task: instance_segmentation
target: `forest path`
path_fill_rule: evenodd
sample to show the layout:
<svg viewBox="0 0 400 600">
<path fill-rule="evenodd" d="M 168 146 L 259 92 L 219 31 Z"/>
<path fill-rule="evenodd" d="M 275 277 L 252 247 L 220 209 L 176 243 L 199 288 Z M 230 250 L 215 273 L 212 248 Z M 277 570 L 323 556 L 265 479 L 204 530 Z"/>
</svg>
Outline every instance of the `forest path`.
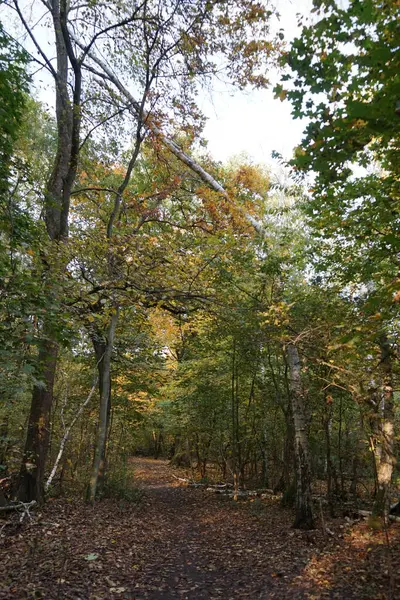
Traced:
<svg viewBox="0 0 400 600">
<path fill-rule="evenodd" d="M 171 470 L 166 461 L 137 458 L 133 460 L 136 483 L 145 491 L 146 514 L 144 518 L 151 525 L 152 534 L 136 591 L 136 599 L 168 600 L 177 598 L 202 599 L 282 598 L 282 588 L 276 582 L 284 577 L 289 568 L 291 577 L 305 565 L 304 553 L 303 560 L 294 546 L 291 552 L 290 543 L 294 532 L 282 539 L 277 538 L 277 528 L 282 528 L 282 516 L 285 520 L 289 515 L 275 510 L 266 517 L 262 510 L 249 512 L 250 504 L 236 504 L 230 499 L 208 493 L 203 489 L 181 486 L 175 475 L 182 475 Z"/>
<path fill-rule="evenodd" d="M 337 599 L 355 600 L 400 598 L 400 573 L 391 571 L 383 534 L 373 537 L 364 524 L 346 528 L 341 521 L 328 523 L 335 535 L 325 539 L 321 531 L 305 532 L 291 530 L 293 513 L 281 509 L 277 500 L 235 503 L 231 500 L 198 488 L 180 487 L 175 475 L 182 474 L 169 468 L 167 461 L 135 458 L 132 462 L 135 483 L 143 489 L 143 498 L 137 504 L 105 499 L 91 507 L 76 499 L 49 500 L 45 507 L 36 513 L 31 523 L 19 527 L 16 514 L 15 526 L 7 526 L 0 541 L 0 599 L 87 600 L 157 600 L 250 599 L 254 600 Z M 400 528 L 396 525 L 390 532 L 393 556 L 397 557 L 400 547 Z"/>
</svg>

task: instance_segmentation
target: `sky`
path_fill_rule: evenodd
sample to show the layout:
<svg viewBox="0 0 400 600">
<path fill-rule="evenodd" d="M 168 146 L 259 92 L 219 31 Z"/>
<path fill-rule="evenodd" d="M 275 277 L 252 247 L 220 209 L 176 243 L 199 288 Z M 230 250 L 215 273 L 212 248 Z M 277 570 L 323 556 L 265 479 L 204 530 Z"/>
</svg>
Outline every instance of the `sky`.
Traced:
<svg viewBox="0 0 400 600">
<path fill-rule="evenodd" d="M 275 99 L 271 89 L 249 92 L 233 92 L 221 86 L 215 86 L 212 93 L 204 96 L 201 107 L 208 120 L 204 133 L 211 155 L 216 159 L 224 162 L 233 156 L 244 153 L 257 163 L 268 164 L 272 163 L 271 154 L 274 150 L 280 153 L 287 159 L 291 157 L 293 149 L 300 143 L 305 125 L 304 121 L 292 120 L 290 102 Z M 281 15 L 278 27 L 284 29 L 285 39 L 289 41 L 300 33 L 297 23 L 296 13 L 310 14 L 312 0 L 277 0 L 276 3 Z M 278 80 L 279 74 L 273 69 L 269 76 L 273 82 Z"/>
</svg>

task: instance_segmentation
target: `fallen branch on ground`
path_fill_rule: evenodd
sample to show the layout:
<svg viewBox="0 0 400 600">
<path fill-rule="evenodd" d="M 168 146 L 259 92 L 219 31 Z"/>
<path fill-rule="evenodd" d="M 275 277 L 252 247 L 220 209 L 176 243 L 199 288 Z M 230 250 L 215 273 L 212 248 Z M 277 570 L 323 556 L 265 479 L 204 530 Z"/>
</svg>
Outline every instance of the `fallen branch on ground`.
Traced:
<svg viewBox="0 0 400 600">
<path fill-rule="evenodd" d="M 369 517 L 372 515 L 372 511 L 360 510 L 359 509 L 356 513 L 362 517 Z M 389 520 L 395 522 L 400 522 L 400 517 L 394 516 L 396 515 L 390 515 L 389 513 L 388 518 Z"/>
<path fill-rule="evenodd" d="M 274 491 L 270 489 L 250 490 L 239 489 L 236 494 L 232 491 L 231 487 L 226 486 L 230 484 L 224 484 L 221 486 L 208 486 L 205 491 L 222 494 L 226 495 L 230 497 L 236 495 L 240 498 L 255 498 L 253 497 L 265 498 L 274 495 Z"/>
<path fill-rule="evenodd" d="M 29 517 L 30 520 L 32 520 L 30 513 L 30 509 L 34 507 L 38 503 L 34 500 L 28 503 L 20 502 L 15 504 L 11 504 L 0 508 L 0 512 L 10 512 L 14 510 L 21 514 L 19 521 L 21 524 L 25 518 L 25 517 Z"/>
<path fill-rule="evenodd" d="M 208 483 L 196 482 L 188 478 L 177 477 L 173 473 L 172 475 L 176 480 L 189 487 L 200 488 L 204 488 L 208 492 L 225 495 L 232 497 L 235 495 L 233 491 L 233 484 L 229 483 L 210 484 Z M 272 489 L 264 488 L 263 489 L 253 490 L 246 490 L 242 489 L 238 490 L 237 495 L 240 498 L 252 498 L 256 497 L 265 498 L 274 495 L 274 491 Z"/>
<path fill-rule="evenodd" d="M 2 507 L 0 507 L 0 512 L 9 512 L 15 510 L 19 511 L 21 508 L 25 510 L 29 510 L 31 508 L 35 505 L 36 505 L 36 501 L 32 500 L 34 501 L 32 501 L 28 503 L 20 502 L 16 504 L 10 504 L 6 506 Z"/>
<path fill-rule="evenodd" d="M 181 482 L 186 484 L 187 485 L 193 485 L 194 483 L 193 481 L 187 478 L 184 478 L 178 477 L 173 474 L 172 473 L 172 477 L 177 480 Z"/>
</svg>

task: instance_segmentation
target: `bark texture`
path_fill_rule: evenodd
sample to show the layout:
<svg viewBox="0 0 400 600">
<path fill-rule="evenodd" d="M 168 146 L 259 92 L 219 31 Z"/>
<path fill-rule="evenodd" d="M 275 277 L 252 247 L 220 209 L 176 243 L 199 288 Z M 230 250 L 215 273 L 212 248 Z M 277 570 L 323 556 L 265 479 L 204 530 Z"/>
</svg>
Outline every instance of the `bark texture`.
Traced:
<svg viewBox="0 0 400 600">
<path fill-rule="evenodd" d="M 300 529 L 310 529 L 314 528 L 314 523 L 311 488 L 311 482 L 312 482 L 306 419 L 305 415 L 304 396 L 301 379 L 301 365 L 298 350 L 294 344 L 288 344 L 286 351 L 286 355 L 289 371 L 289 375 L 290 397 L 292 410 L 294 430 L 294 444 L 296 487 L 295 510 L 295 518 L 294 527 Z"/>
<path fill-rule="evenodd" d="M 24 456 L 20 472 L 18 496 L 21 501 L 28 502 L 35 500 L 39 504 L 44 501 L 44 487 L 46 459 L 50 440 L 50 419 L 53 400 L 53 389 L 58 351 L 57 344 L 50 339 L 42 342 L 39 352 L 39 364 L 41 371 L 41 377 L 44 382 L 42 386 L 35 385 L 33 389 L 31 408 L 29 417 Z"/>
<path fill-rule="evenodd" d="M 97 433 L 95 454 L 92 474 L 88 490 L 88 501 L 92 503 L 95 501 L 99 482 L 103 475 L 104 471 L 105 451 L 107 436 L 109 420 L 110 392 L 111 386 L 111 359 L 116 329 L 118 321 L 118 309 L 116 309 L 111 319 L 108 332 L 106 345 L 102 359 L 102 381 L 100 385 L 101 393 L 100 400 L 99 421 Z"/>
<path fill-rule="evenodd" d="M 396 463 L 396 459 L 394 446 L 395 442 L 394 429 L 394 404 L 391 348 L 387 336 L 382 336 L 380 343 L 381 352 L 382 386 L 380 404 L 378 408 L 378 412 L 373 420 L 374 436 L 374 455 L 376 468 L 377 484 L 377 490 L 373 510 L 373 517 L 380 518 L 384 518 L 388 515 L 390 500 L 390 487 L 393 473 Z"/>
<path fill-rule="evenodd" d="M 99 409 L 101 412 L 103 399 L 106 394 L 104 390 L 104 381 L 107 375 L 104 371 L 108 369 L 111 374 L 111 364 L 106 364 L 105 361 L 106 354 L 111 357 L 112 353 L 112 347 L 107 354 L 108 340 L 99 332 L 92 336 L 92 341 L 95 352 L 98 373 L 99 405 Z M 103 487 L 106 470 L 106 452 L 108 436 L 109 436 L 111 411 L 111 392 L 112 384 L 110 375 L 108 386 L 108 392 L 106 426 L 106 439 L 102 451 L 102 455 L 100 463 L 100 471 L 98 476 L 97 491 L 101 491 Z"/>
</svg>

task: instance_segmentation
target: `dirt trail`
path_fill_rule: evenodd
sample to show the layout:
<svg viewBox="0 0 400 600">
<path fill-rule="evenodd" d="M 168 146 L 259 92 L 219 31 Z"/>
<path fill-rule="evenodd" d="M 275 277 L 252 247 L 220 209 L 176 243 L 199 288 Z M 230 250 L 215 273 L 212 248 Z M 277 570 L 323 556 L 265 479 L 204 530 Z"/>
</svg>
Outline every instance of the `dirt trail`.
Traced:
<svg viewBox="0 0 400 600">
<path fill-rule="evenodd" d="M 136 461 L 136 477 L 147 491 L 148 512 L 146 518 L 155 525 L 159 535 L 152 540 L 142 574 L 146 582 L 138 597 L 157 599 L 190 598 L 196 599 L 219 598 L 274 598 L 275 577 L 283 577 L 284 563 L 298 559 L 290 554 L 289 539 L 277 541 L 273 521 L 270 528 L 260 525 L 260 518 L 253 516 L 242 506 L 235 505 L 231 500 L 215 496 L 202 490 L 180 487 L 165 462 Z M 284 554 L 275 561 L 271 555 L 271 549 L 274 555 L 278 548 L 284 549 Z M 269 541 L 274 546 L 268 550 Z M 294 565 L 293 561 L 290 567 L 292 574 Z M 305 564 L 297 561 L 299 567 Z"/>
<path fill-rule="evenodd" d="M 202 490 L 180 486 L 166 462 L 139 458 L 133 461 L 135 480 L 144 492 L 142 500 L 137 504 L 104 500 L 92 508 L 75 499 L 49 501 L 41 513 L 36 514 L 32 523 L 21 528 L 8 526 L 0 550 L 0 599 L 101 600 L 246 599 L 258 600 L 325 599 L 362 600 L 400 598 L 400 580 L 396 568 L 390 569 L 389 557 L 383 534 L 373 537 L 363 524 L 346 530 L 342 521 L 329 523 L 335 535 L 326 540 L 321 531 L 307 533 L 291 530 L 292 514 L 281 509 L 276 501 L 237 503 Z M 393 558 L 399 554 L 400 529 L 395 525 L 390 532 Z"/>
</svg>

